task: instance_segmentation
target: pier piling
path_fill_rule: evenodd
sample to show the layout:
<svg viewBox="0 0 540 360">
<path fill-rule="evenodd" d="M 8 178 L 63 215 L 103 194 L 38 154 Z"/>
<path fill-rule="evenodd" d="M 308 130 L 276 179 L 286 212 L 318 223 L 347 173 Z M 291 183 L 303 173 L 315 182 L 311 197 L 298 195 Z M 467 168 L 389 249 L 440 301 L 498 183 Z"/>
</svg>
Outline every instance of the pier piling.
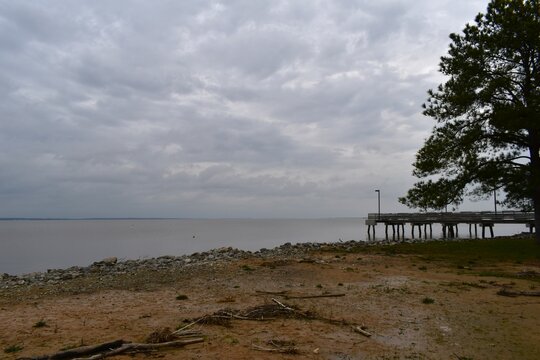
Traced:
<svg viewBox="0 0 540 360">
<path fill-rule="evenodd" d="M 369 213 L 365 223 L 368 227 L 368 234 L 370 237 L 372 232 L 375 237 L 375 228 L 378 223 L 383 223 L 385 226 L 385 235 L 388 240 L 388 228 L 392 225 L 392 235 L 395 240 L 396 234 L 398 238 L 405 238 L 405 224 L 410 224 L 411 228 L 411 236 L 415 239 L 415 227 L 418 227 L 419 238 L 422 238 L 422 224 L 424 229 L 424 237 L 427 237 L 427 230 L 429 226 L 429 236 L 432 237 L 432 226 L 435 222 L 441 224 L 444 238 L 453 238 L 459 236 L 459 224 L 467 224 L 469 227 L 469 236 L 472 237 L 474 226 L 474 237 L 478 238 L 478 226 L 482 226 L 482 238 L 486 238 L 486 228 L 489 228 L 490 236 L 494 238 L 494 224 L 525 224 L 531 233 L 534 231 L 534 213 L 517 211 L 500 211 L 496 213 L 492 212 L 465 212 L 443 213 L 389 213 L 385 214 L 375 213 Z"/>
</svg>

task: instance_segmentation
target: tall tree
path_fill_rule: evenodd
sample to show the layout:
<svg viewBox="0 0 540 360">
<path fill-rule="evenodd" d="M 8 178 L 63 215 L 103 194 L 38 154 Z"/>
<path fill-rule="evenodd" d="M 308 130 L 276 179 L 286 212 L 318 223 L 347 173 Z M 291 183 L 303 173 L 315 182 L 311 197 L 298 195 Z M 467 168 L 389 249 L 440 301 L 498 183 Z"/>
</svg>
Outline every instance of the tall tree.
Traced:
<svg viewBox="0 0 540 360">
<path fill-rule="evenodd" d="M 441 58 L 440 70 L 448 79 L 435 90 L 429 90 L 423 113 L 437 121 L 432 133 L 416 156 L 413 174 L 421 180 L 399 201 L 411 207 L 440 209 L 449 204 L 459 204 L 465 197 L 473 195 L 479 196 L 490 194 L 497 189 L 503 190 L 506 195 L 503 204 L 528 210 L 534 209 L 537 240 L 540 244 L 540 19 L 539 0 L 492 0 L 488 5 L 486 13 L 477 15 L 473 24 L 466 25 L 462 33 L 450 35 L 451 42 L 448 54 Z"/>
</svg>

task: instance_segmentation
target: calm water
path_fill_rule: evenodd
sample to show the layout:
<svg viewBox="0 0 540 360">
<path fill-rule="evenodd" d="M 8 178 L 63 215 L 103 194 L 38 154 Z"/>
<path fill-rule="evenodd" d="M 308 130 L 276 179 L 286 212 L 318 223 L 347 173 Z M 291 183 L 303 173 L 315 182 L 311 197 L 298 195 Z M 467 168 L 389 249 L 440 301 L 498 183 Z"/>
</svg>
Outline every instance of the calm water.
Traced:
<svg viewBox="0 0 540 360">
<path fill-rule="evenodd" d="M 19 274 L 55 268 L 64 268 L 76 265 L 84 266 L 107 257 L 115 256 L 121 259 L 134 259 L 167 255 L 180 255 L 209 250 L 215 248 L 229 246 L 252 251 L 262 248 L 271 248 L 287 242 L 336 242 L 340 240 L 365 240 L 367 236 L 363 218 L 334 218 L 332 219 L 214 219 L 120 220 L 36 220 L 0 221 L 0 273 Z M 526 231 L 523 225 L 495 225 L 495 235 L 506 235 Z M 377 229 L 377 239 L 384 235 L 384 227 L 380 224 Z M 468 229 L 464 226 L 460 231 L 460 236 L 468 238 Z M 440 228 L 434 226 L 434 237 L 440 237 Z M 406 227 L 406 236 L 410 236 L 410 229 Z"/>
</svg>

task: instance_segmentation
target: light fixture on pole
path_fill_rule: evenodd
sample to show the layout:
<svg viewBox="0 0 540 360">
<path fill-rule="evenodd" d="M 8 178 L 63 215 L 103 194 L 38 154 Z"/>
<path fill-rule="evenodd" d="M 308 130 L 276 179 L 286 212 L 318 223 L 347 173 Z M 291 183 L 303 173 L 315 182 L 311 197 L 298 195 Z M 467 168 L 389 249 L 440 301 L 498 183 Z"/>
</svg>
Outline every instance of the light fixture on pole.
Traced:
<svg viewBox="0 0 540 360">
<path fill-rule="evenodd" d="M 378 196 L 378 220 L 382 219 L 381 218 L 380 205 L 380 190 L 378 189 L 374 191 L 377 192 Z"/>
<path fill-rule="evenodd" d="M 495 214 L 497 214 L 497 202 L 496 189 L 493 190 L 494 196 L 494 206 Z"/>
</svg>

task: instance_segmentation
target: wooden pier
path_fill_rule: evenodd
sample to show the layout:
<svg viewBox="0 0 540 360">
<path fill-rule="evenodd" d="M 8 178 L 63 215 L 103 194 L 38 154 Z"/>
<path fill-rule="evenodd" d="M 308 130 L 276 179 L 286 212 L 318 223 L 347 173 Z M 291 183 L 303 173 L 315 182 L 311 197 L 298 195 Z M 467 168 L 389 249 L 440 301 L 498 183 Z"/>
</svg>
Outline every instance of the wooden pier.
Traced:
<svg viewBox="0 0 540 360">
<path fill-rule="evenodd" d="M 531 234 L 534 229 L 534 213 L 530 212 L 510 211 L 503 211 L 501 212 L 461 212 L 439 213 L 432 212 L 422 213 L 369 213 L 365 223 L 368 228 L 368 237 L 375 236 L 375 226 L 379 223 L 385 224 L 385 234 L 388 239 L 389 226 L 392 228 L 392 236 L 396 238 L 396 229 L 398 238 L 404 238 L 405 229 L 405 225 L 409 224 L 411 228 L 411 237 L 415 238 L 415 228 L 418 229 L 419 236 L 422 237 L 422 227 L 426 238 L 429 229 L 429 237 L 432 237 L 432 226 L 434 223 L 441 224 L 444 238 L 448 237 L 451 238 L 458 236 L 458 224 L 469 224 L 469 234 L 472 238 L 474 228 L 474 236 L 478 238 L 478 225 L 482 230 L 482 238 L 485 238 L 486 229 L 489 229 L 491 237 L 495 236 L 493 230 L 495 224 L 524 224 L 529 227 Z"/>
</svg>

